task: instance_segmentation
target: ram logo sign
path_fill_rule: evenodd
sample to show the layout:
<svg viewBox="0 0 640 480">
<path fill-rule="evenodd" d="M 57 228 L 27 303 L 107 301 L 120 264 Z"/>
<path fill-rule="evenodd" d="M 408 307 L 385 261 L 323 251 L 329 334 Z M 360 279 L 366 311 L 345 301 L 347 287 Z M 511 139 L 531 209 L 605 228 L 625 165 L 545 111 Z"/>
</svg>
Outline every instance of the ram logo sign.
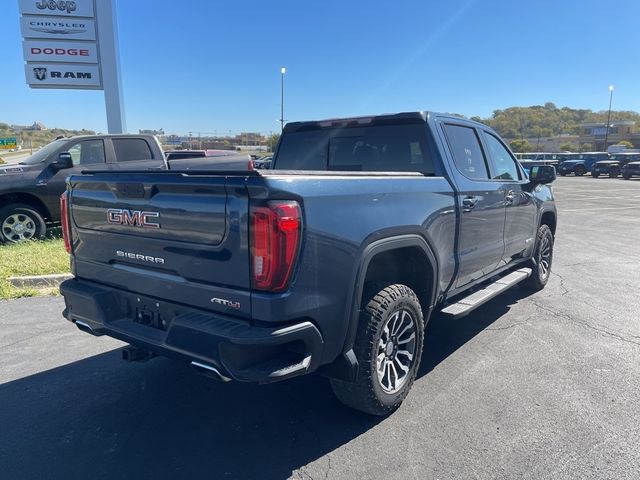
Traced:
<svg viewBox="0 0 640 480">
<path fill-rule="evenodd" d="M 160 224 L 152 219 L 159 219 L 160 215 L 158 212 L 153 212 L 137 210 L 121 209 L 107 209 L 107 223 L 112 224 L 145 228 L 152 228 L 157 229 L 161 228 Z"/>
</svg>

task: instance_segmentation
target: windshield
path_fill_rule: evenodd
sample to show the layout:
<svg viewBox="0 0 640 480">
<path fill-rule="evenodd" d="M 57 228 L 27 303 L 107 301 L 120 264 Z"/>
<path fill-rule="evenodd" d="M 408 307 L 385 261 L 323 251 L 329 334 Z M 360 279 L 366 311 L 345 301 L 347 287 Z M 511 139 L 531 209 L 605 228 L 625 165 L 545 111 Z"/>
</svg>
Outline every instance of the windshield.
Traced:
<svg viewBox="0 0 640 480">
<path fill-rule="evenodd" d="M 19 164 L 26 165 L 33 165 L 45 161 L 49 155 L 61 146 L 67 139 L 60 139 L 52 142 L 48 144 Z"/>
</svg>

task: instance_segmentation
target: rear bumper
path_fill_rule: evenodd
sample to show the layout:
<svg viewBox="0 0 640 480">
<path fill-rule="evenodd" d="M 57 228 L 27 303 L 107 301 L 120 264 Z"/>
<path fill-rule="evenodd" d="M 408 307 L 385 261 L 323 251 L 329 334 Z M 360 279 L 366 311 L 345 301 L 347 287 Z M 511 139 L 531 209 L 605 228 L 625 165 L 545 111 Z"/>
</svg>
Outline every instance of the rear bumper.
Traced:
<svg viewBox="0 0 640 480">
<path fill-rule="evenodd" d="M 65 301 L 64 316 L 83 330 L 98 336 L 107 335 L 160 355 L 188 361 L 202 367 L 212 366 L 223 375 L 239 381 L 265 383 L 277 381 L 311 372 L 317 368 L 323 348 L 323 339 L 319 331 L 312 323 L 307 321 L 275 328 L 265 328 L 252 325 L 248 322 L 205 312 L 85 281 L 74 279 L 62 282 L 60 289 Z M 154 324 L 162 327 L 156 328 L 148 324 Z"/>
</svg>

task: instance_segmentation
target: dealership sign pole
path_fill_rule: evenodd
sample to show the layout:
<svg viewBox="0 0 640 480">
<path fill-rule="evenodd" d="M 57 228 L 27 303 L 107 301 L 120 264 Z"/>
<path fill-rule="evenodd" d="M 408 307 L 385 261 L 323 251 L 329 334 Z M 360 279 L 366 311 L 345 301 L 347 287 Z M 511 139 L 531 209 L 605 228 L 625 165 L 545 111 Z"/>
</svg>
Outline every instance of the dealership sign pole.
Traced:
<svg viewBox="0 0 640 480">
<path fill-rule="evenodd" d="M 81 89 L 104 90 L 108 129 L 109 133 L 122 133 L 126 131 L 119 63 L 117 28 L 115 12 L 115 0 L 19 0 L 26 80 L 30 88 L 45 89 Z"/>
</svg>

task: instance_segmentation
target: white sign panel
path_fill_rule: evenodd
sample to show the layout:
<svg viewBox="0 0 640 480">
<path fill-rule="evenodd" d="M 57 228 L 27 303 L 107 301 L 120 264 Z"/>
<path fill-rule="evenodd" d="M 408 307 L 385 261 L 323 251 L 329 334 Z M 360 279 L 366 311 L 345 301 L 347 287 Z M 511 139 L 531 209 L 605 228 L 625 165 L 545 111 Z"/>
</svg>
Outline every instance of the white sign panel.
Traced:
<svg viewBox="0 0 640 480">
<path fill-rule="evenodd" d="M 20 18 L 22 37 L 27 38 L 52 39 L 83 40 L 96 40 L 96 33 L 95 22 L 92 20 L 77 18 L 67 18 L 40 16 L 24 16 Z"/>
<path fill-rule="evenodd" d="M 101 88 L 101 82 L 100 73 L 98 65 L 51 63 L 27 63 L 25 66 L 25 71 L 27 82 L 31 88 L 63 88 L 86 89 L 97 89 Z"/>
<path fill-rule="evenodd" d="M 19 0 L 20 10 L 22 14 L 66 16 L 83 17 L 94 17 L 94 7 L 93 0 L 77 0 L 73 1 L 67 0 Z"/>
<path fill-rule="evenodd" d="M 98 63 L 97 45 L 92 42 L 74 42 L 62 41 L 40 40 L 24 40 L 23 45 L 24 57 L 27 62 L 67 62 L 90 63 Z"/>
</svg>

